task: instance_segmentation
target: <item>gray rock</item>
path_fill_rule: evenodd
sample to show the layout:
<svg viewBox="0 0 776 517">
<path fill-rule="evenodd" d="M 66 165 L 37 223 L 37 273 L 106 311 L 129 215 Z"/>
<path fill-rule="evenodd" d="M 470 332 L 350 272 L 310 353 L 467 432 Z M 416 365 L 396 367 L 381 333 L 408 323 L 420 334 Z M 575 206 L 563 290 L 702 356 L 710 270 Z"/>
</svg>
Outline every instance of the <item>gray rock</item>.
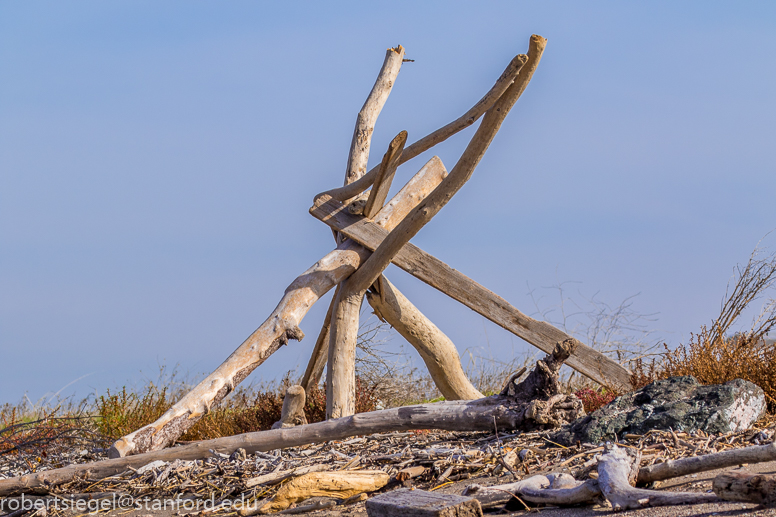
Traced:
<svg viewBox="0 0 776 517">
<path fill-rule="evenodd" d="M 700 430 L 710 433 L 728 433 L 747 429 L 764 414 L 766 407 L 765 397 L 762 389 L 748 381 L 737 379 L 721 385 L 700 385 L 694 377 L 686 376 L 659 380 L 641 389 L 619 397 L 609 404 L 574 422 L 569 426 L 555 433 L 551 439 L 566 445 L 574 444 L 578 441 L 597 444 L 606 441 L 614 441 L 626 434 L 644 434 L 652 429 L 690 432 Z"/>
</svg>

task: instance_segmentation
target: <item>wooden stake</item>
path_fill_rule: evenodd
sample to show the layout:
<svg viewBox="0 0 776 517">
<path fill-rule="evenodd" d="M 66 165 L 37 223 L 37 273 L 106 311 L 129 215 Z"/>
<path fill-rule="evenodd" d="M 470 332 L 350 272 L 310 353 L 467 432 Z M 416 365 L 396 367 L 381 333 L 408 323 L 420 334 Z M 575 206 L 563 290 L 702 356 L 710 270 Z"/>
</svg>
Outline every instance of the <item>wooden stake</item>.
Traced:
<svg viewBox="0 0 776 517">
<path fill-rule="evenodd" d="M 408 134 L 406 131 L 402 131 L 393 139 L 388 149 L 383 158 L 376 178 L 363 212 L 364 216 L 371 219 L 376 215 L 383 206 L 385 202 L 398 165 L 399 158 L 401 157 Z"/>
<path fill-rule="evenodd" d="M 299 425 L 306 425 L 307 421 L 304 410 L 306 399 L 305 389 L 299 385 L 293 385 L 288 388 L 285 395 L 281 413 L 281 419 L 272 425 L 272 429 L 291 427 Z"/>
<path fill-rule="evenodd" d="M 368 290 L 367 299 L 378 317 L 386 321 L 395 329 L 417 350 L 424 362 L 435 384 L 446 400 L 470 400 L 480 398 L 484 396 L 473 386 L 464 373 L 456 347 L 450 339 L 415 307 L 396 287 L 384 277 L 380 295 Z"/>
</svg>

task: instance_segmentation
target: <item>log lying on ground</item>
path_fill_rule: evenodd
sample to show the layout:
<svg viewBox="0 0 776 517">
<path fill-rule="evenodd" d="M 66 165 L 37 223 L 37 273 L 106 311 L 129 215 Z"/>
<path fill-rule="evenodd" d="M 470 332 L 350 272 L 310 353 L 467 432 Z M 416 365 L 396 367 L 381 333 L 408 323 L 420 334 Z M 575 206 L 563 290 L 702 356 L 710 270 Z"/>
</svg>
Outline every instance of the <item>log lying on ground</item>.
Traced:
<svg viewBox="0 0 776 517">
<path fill-rule="evenodd" d="M 456 347 L 448 337 L 431 322 L 406 298 L 387 279 L 383 278 L 380 294 L 371 291 L 367 292 L 367 300 L 379 318 L 386 321 L 404 337 L 419 353 L 440 393 L 448 400 L 468 400 L 484 397 L 471 383 L 464 373 Z"/>
<path fill-rule="evenodd" d="M 776 506 L 776 475 L 770 474 L 751 473 L 744 471 L 730 471 L 716 476 L 712 486 L 714 493 L 722 499 L 730 501 L 748 502 L 768 507 Z"/>
<path fill-rule="evenodd" d="M 257 514 L 262 514 L 276 512 L 288 508 L 291 504 L 298 503 L 313 497 L 330 497 L 343 500 L 365 492 L 372 492 L 381 488 L 389 482 L 390 477 L 387 473 L 380 471 L 346 471 L 322 472 L 306 474 L 296 478 L 286 484 L 269 500 L 253 509 L 240 510 L 239 515 L 245 517 Z"/>
<path fill-rule="evenodd" d="M 745 464 L 759 463 L 769 461 L 776 461 L 776 441 L 770 444 L 759 446 L 754 446 L 698 456 L 689 457 L 675 460 L 669 460 L 665 462 L 641 468 L 638 474 L 637 483 L 644 484 L 666 479 Z"/>
<path fill-rule="evenodd" d="M 522 400 L 501 394 L 472 401 L 450 401 L 395 408 L 350 416 L 318 423 L 202 441 L 182 446 L 135 455 L 40 472 L 0 481 L 0 496 L 39 491 L 71 480 L 76 476 L 86 476 L 93 480 L 125 472 L 129 467 L 137 468 L 157 460 L 171 461 L 175 459 L 191 460 L 211 457 L 213 453 L 230 454 L 241 447 L 248 453 L 262 452 L 382 432 L 433 429 L 456 431 L 493 431 L 494 425 L 501 430 L 531 430 L 544 429 L 549 426 L 533 419 L 536 406 L 542 400 Z M 554 352 L 540 361 L 552 371 L 557 371 L 571 344 L 559 344 Z M 576 412 L 569 409 L 567 404 L 558 403 L 556 411 L 569 421 L 581 415 L 581 401 L 570 395 L 579 404 Z M 544 391 L 557 394 L 562 389 L 556 375 L 548 380 L 555 386 L 548 386 Z M 532 372 L 524 382 L 534 383 L 537 377 Z"/>
<path fill-rule="evenodd" d="M 298 326 L 312 305 L 330 289 L 353 273 L 371 253 L 353 241 L 348 240 L 315 264 L 291 283 L 280 302 L 268 319 L 213 372 L 158 419 L 154 422 L 120 439 L 111 446 L 110 457 L 117 457 L 161 449 L 171 444 L 209 410 L 212 405 L 218 403 L 257 367 L 291 338 L 300 340 L 303 335 Z M 394 197 L 375 218 L 375 223 L 381 228 L 391 229 L 415 206 L 445 178 L 446 172 L 438 158 L 432 158 Z"/>
<path fill-rule="evenodd" d="M 647 507 L 717 502 L 721 500 L 714 494 L 687 492 L 665 492 L 635 488 L 630 484 L 635 482 L 640 455 L 638 450 L 610 445 L 606 453 L 601 456 L 598 463 L 598 483 L 602 493 L 615 510 L 622 510 L 643 508 Z"/>
</svg>

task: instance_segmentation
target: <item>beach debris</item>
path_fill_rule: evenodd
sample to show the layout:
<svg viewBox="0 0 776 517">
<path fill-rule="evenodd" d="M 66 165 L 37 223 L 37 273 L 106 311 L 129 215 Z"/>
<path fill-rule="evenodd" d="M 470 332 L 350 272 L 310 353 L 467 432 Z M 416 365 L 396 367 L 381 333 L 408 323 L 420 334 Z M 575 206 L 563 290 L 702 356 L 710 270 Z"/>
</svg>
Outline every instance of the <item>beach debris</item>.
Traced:
<svg viewBox="0 0 776 517">
<path fill-rule="evenodd" d="M 471 497 L 420 490 L 404 489 L 398 489 L 369 499 L 366 503 L 367 516 L 372 517 L 395 517 L 399 516 L 414 517 L 481 517 L 483 513 L 479 501 Z"/>
</svg>

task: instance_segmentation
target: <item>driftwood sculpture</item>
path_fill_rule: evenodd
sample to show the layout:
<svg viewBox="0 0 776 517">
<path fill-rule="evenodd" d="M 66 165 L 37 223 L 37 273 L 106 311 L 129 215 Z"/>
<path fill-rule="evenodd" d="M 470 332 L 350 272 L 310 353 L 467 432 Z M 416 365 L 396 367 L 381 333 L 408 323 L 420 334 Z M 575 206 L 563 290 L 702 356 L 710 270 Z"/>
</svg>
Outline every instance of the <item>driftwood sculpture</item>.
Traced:
<svg viewBox="0 0 776 517">
<path fill-rule="evenodd" d="M 379 167 L 366 171 L 374 126 L 397 77 L 404 58 L 403 47 L 389 49 L 373 89 L 358 115 L 347 162 L 344 186 L 317 195 L 309 212 L 332 228 L 337 238 L 337 247 L 292 282 L 270 317 L 218 368 L 156 421 L 118 440 L 110 450 L 113 458 L 166 448 L 284 344 L 305 337 L 299 326 L 310 307 L 335 285 L 335 293 L 300 386 L 305 390 L 318 383 L 327 364 L 327 418 L 349 417 L 354 414 L 356 342 L 360 309 L 365 296 L 376 312 L 395 327 L 419 352 L 441 392 L 448 400 L 464 400 L 482 397 L 462 371 L 456 348 L 448 338 L 383 277 L 383 272 L 391 262 L 549 354 L 557 344 L 572 338 L 547 323 L 530 318 L 487 289 L 409 243 L 471 177 L 509 111 L 524 92 L 541 59 L 547 40 L 534 34 L 530 40 L 528 54 L 515 56 L 490 91 L 460 118 L 406 147 L 407 133 L 403 130 L 390 144 Z M 448 174 L 438 157 L 434 157 L 386 204 L 387 195 L 398 166 L 481 119 L 481 123 L 457 163 Z M 573 353 L 565 362 L 596 382 L 626 389 L 630 384 L 630 373 L 621 365 L 577 341 Z M 279 427 L 304 423 L 297 412 L 302 391 L 294 389 Z"/>
</svg>

